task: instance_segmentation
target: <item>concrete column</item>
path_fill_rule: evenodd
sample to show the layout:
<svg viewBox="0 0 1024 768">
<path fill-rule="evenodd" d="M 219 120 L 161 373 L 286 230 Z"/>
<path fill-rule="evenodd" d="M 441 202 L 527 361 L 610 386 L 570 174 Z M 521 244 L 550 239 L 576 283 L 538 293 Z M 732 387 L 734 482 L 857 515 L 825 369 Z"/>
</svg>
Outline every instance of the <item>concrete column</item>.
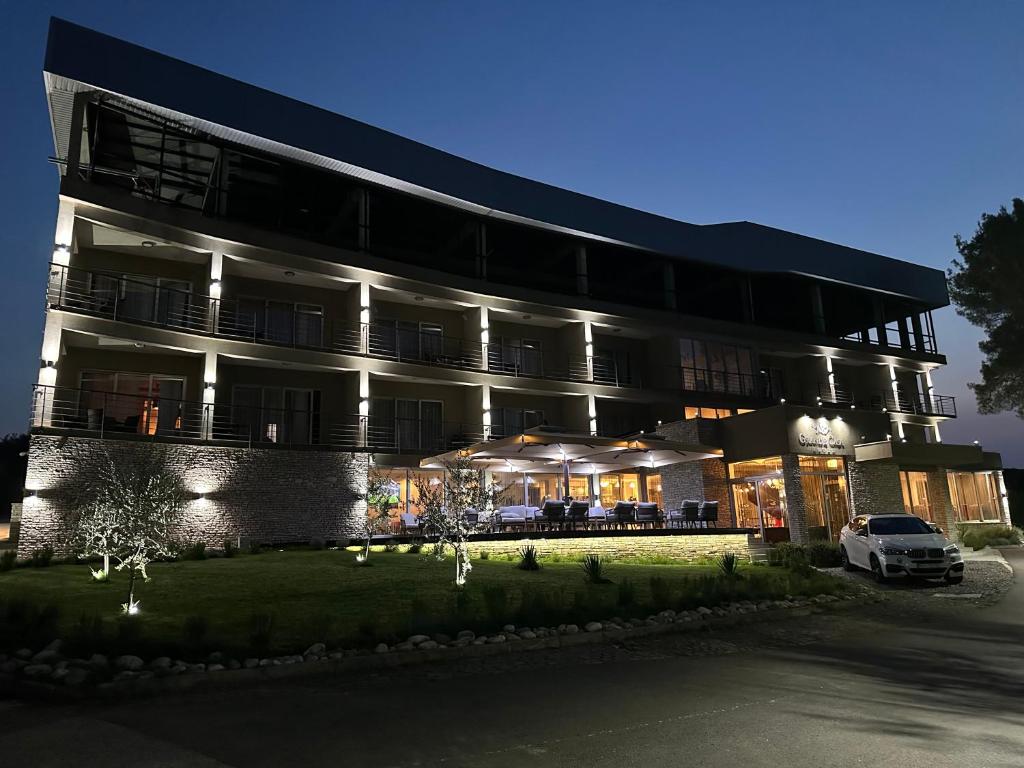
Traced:
<svg viewBox="0 0 1024 768">
<path fill-rule="evenodd" d="M 358 415 L 358 444 L 363 447 L 368 447 L 368 422 L 370 402 L 370 390 L 369 369 L 360 369 L 358 372 L 358 394 L 359 398 Z"/>
<path fill-rule="evenodd" d="M 946 470 L 942 468 L 927 471 L 928 495 L 928 500 L 931 511 L 931 522 L 937 523 L 951 540 L 957 540 L 959 536 L 955 523 L 955 512 L 950 493 Z"/>
<path fill-rule="evenodd" d="M 787 512 L 789 520 L 790 541 L 799 544 L 805 544 L 809 542 L 807 529 L 806 506 L 799 463 L 799 457 L 795 454 L 782 454 L 783 480 L 786 497 Z"/>
<path fill-rule="evenodd" d="M 210 263 L 208 293 L 210 300 L 207 319 L 207 331 L 214 334 L 218 327 L 222 299 L 221 285 L 223 270 L 223 252 L 213 251 L 210 257 Z"/>
<path fill-rule="evenodd" d="M 491 439 L 492 433 L 491 403 L 491 393 L 489 384 L 485 384 L 480 386 L 480 402 L 481 422 L 483 429 L 483 439 L 487 440 Z"/>
<path fill-rule="evenodd" d="M 364 281 L 359 284 L 359 345 L 360 353 L 365 355 L 369 353 L 369 328 L 371 320 L 371 285 Z"/>
<path fill-rule="evenodd" d="M 216 399 L 216 388 L 218 357 L 215 352 L 207 351 L 205 355 L 204 368 L 204 377 L 202 425 L 202 438 L 207 440 L 214 439 L 214 411 Z"/>
<path fill-rule="evenodd" d="M 1011 525 L 1010 507 L 1009 506 L 1008 495 L 1004 480 L 1002 470 L 994 471 L 998 496 L 997 501 L 999 505 L 1001 520 L 1007 525 Z"/>
<path fill-rule="evenodd" d="M 924 351 L 925 345 L 923 329 L 921 322 L 921 318 L 919 314 L 916 313 L 910 317 L 914 342 L 914 349 L 918 351 Z"/>
<path fill-rule="evenodd" d="M 57 367 L 61 356 L 63 315 L 59 311 L 51 310 L 48 300 L 37 380 L 38 386 L 34 397 L 32 422 L 34 426 L 49 426 L 52 419 L 57 378 Z M 47 288 L 49 294 L 55 281 L 62 286 L 71 260 L 73 243 L 75 206 L 73 201 L 60 197 L 55 228 L 51 273 Z"/>
</svg>

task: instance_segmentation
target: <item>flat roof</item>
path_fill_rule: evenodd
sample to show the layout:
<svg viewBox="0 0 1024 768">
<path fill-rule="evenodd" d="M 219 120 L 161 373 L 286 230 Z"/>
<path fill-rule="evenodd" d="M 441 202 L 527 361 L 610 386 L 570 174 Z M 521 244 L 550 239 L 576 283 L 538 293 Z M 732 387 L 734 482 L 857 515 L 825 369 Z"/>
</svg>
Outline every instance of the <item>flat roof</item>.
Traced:
<svg viewBox="0 0 1024 768">
<path fill-rule="evenodd" d="M 58 156 L 66 150 L 69 126 L 67 95 L 84 90 L 104 91 L 219 138 L 384 185 L 484 215 L 565 232 L 587 238 L 637 247 L 669 256 L 751 272 L 799 274 L 914 299 L 936 309 L 949 303 L 943 271 L 747 221 L 699 225 L 667 218 L 497 170 L 358 121 L 57 18 L 51 18 L 44 67 Z"/>
</svg>

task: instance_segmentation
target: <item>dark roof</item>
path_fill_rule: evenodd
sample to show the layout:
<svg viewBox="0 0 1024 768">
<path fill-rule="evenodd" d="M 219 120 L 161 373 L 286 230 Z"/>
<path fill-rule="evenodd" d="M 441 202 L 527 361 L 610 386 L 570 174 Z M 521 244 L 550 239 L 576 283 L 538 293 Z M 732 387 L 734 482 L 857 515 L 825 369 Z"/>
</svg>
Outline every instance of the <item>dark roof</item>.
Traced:
<svg viewBox="0 0 1024 768">
<path fill-rule="evenodd" d="M 634 245 L 668 255 L 749 271 L 803 274 L 913 298 L 935 307 L 948 305 L 945 276 L 938 270 L 749 222 L 696 225 L 637 210 L 490 168 L 352 119 L 228 77 L 54 17 L 50 25 L 44 69 L 48 73 L 129 98 L 358 167 L 502 213 Z"/>
</svg>

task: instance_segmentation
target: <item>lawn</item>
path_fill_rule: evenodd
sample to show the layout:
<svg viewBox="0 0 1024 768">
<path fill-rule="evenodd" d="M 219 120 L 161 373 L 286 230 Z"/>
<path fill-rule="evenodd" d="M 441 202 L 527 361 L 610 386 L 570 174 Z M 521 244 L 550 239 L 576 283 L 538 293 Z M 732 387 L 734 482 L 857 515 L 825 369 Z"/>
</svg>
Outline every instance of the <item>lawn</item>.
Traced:
<svg viewBox="0 0 1024 768">
<path fill-rule="evenodd" d="M 420 554 L 376 551 L 371 557 L 372 566 L 357 567 L 353 551 L 289 550 L 224 558 L 156 564 L 150 567 L 151 582 L 140 585 L 141 614 L 123 619 L 117 615 L 126 593 L 127 577 L 115 571 L 109 584 L 93 583 L 88 565 L 56 565 L 44 568 L 26 567 L 0 574 L 0 607 L 8 613 L 8 636 L 18 622 L 9 616 L 48 608 L 46 617 L 27 620 L 57 623 L 60 635 L 84 646 L 100 646 L 122 640 L 175 652 L 215 648 L 244 654 L 257 642 L 270 642 L 266 650 L 299 651 L 317 640 L 352 648 L 421 631 L 487 630 L 508 623 L 542 625 L 647 614 L 657 609 L 686 607 L 735 599 L 842 591 L 842 583 L 816 574 L 799 576 L 783 568 L 745 567 L 738 579 L 719 578 L 715 565 L 649 565 L 609 562 L 605 571 L 612 584 L 587 584 L 579 562 L 543 562 L 540 571 L 524 571 L 505 560 L 475 560 L 467 588 L 458 593 L 452 585 L 453 561 L 440 562 Z M 265 625 L 269 616 L 274 624 L 268 641 L 254 639 L 254 627 Z"/>
</svg>

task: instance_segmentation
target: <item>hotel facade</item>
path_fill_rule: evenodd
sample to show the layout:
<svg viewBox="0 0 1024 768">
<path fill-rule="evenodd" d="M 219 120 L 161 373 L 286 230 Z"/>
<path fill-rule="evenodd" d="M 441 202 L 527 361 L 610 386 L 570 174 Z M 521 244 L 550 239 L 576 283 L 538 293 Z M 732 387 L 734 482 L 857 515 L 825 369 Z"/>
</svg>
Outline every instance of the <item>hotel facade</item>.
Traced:
<svg viewBox="0 0 1024 768">
<path fill-rule="evenodd" d="M 946 362 L 933 332 L 932 312 L 949 304 L 942 272 L 749 222 L 693 226 L 494 170 L 381 130 L 60 20 L 51 21 L 44 75 L 61 186 L 53 252 L 45 265 L 45 327 L 32 406 L 28 480 L 18 536 L 21 552 L 49 543 L 92 461 L 163 447 L 194 494 L 186 515 L 189 535 L 212 544 L 237 536 L 275 543 L 360 536 L 369 467 L 388 472 L 396 482 L 399 512 L 416 513 L 419 484 L 439 480 L 427 458 L 509 436 L 542 433 L 710 446 L 698 459 L 665 465 L 542 471 L 511 462 L 493 472 L 527 506 L 568 495 L 608 509 L 625 500 L 652 501 L 671 511 L 687 500 L 719 501 L 719 525 L 762 541 L 833 539 L 853 513 L 913 512 L 952 531 L 956 522 L 1006 521 L 1008 514 L 998 455 L 942 441 L 944 423 L 957 416 L 954 399 L 941 393 L 936 373 Z"/>
</svg>

